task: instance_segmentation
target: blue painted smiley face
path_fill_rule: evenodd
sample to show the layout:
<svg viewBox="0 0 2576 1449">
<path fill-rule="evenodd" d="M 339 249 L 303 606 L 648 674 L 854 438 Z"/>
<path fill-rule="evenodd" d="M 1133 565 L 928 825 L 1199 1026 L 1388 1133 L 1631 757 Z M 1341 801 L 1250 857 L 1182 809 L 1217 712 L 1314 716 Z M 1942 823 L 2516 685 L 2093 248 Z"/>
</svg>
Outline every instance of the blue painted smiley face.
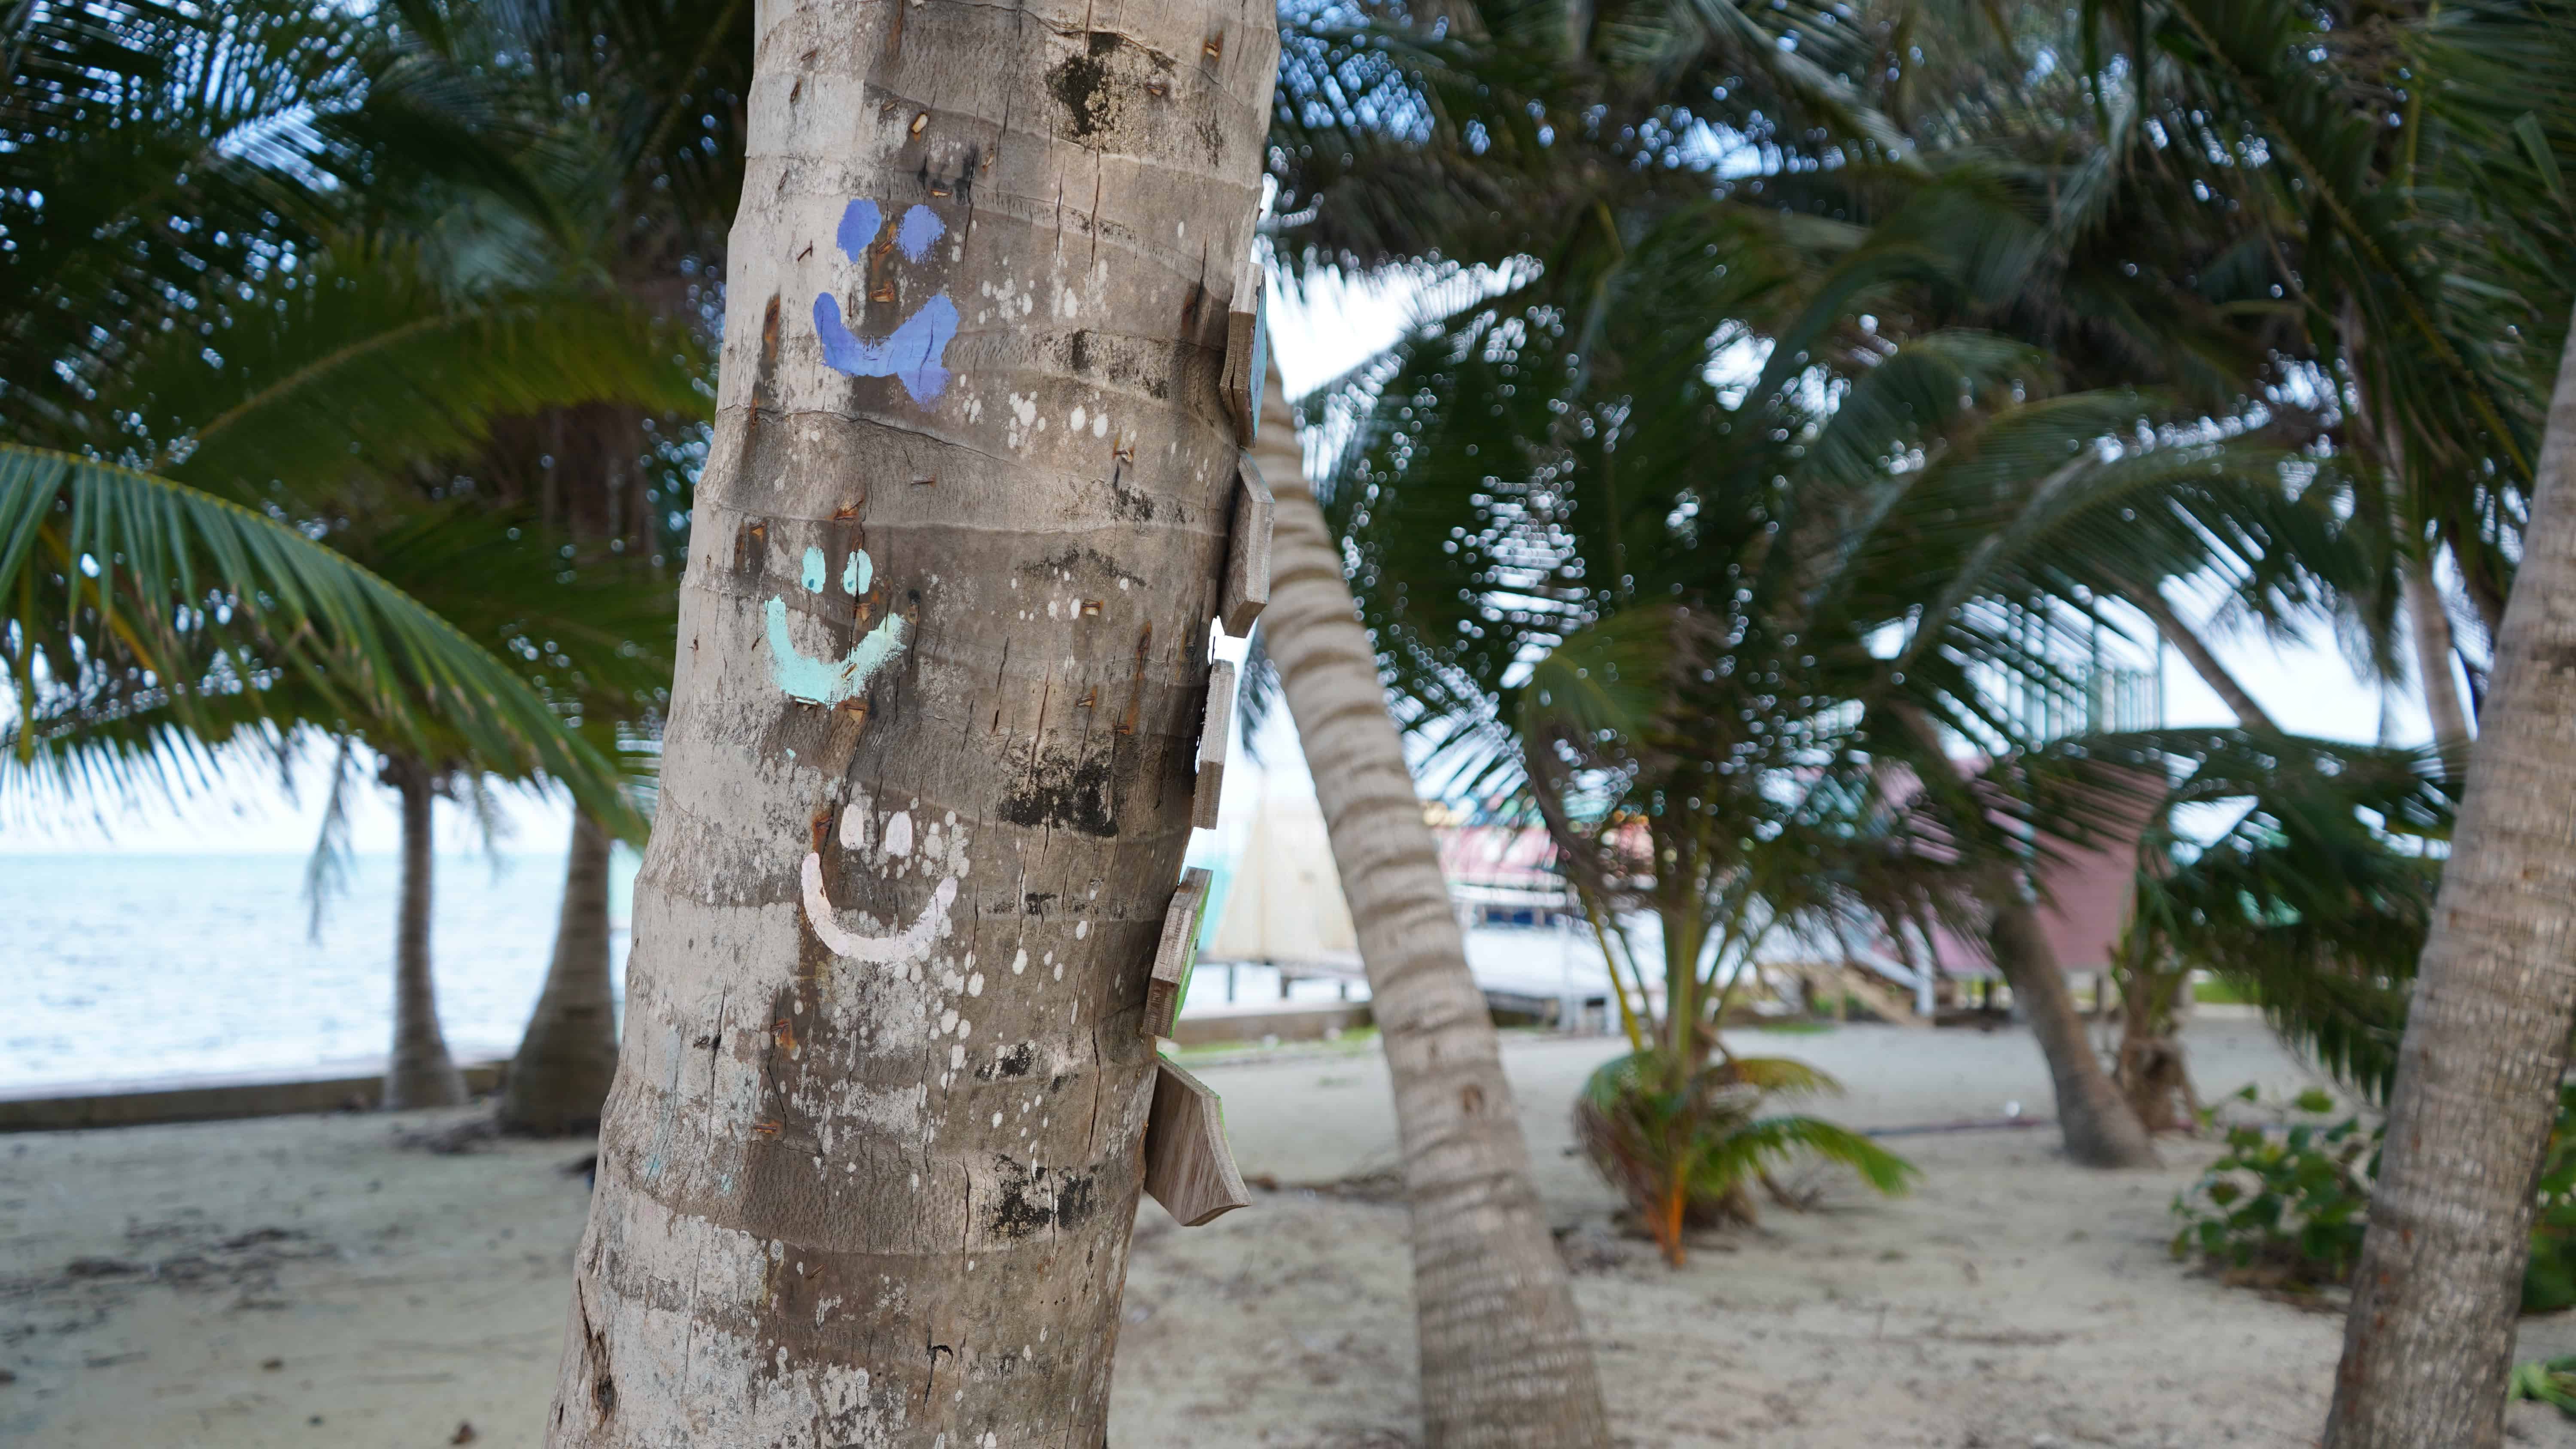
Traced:
<svg viewBox="0 0 2576 1449">
<path fill-rule="evenodd" d="M 814 318 L 827 366 L 852 377 L 893 377 L 918 404 L 936 401 L 951 376 L 944 366 L 944 349 L 957 332 L 959 311 L 946 292 L 936 293 L 883 337 L 871 338 L 853 333 L 843 319 L 838 298 L 828 290 L 815 298 Z M 868 199 L 850 201 L 836 231 L 836 245 L 851 262 L 862 264 L 886 225 L 878 206 Z M 908 261 L 919 263 L 945 232 L 944 223 L 925 205 L 909 207 L 894 227 L 890 243 Z"/>
</svg>

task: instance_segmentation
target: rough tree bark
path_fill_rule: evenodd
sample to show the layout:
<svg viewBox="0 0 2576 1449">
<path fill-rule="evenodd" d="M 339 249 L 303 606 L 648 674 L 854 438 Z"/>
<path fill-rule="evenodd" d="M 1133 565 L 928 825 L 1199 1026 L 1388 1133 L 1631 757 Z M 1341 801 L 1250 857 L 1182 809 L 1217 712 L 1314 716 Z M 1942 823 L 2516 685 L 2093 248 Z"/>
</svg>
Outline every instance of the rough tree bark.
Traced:
<svg viewBox="0 0 2576 1449">
<path fill-rule="evenodd" d="M 731 246 L 717 430 L 696 502 L 656 825 L 637 886 L 625 1021 L 549 1445 L 1006 1449 L 1104 1444 L 1111 1363 L 1154 1070 L 1142 1009 L 1160 923 L 1179 879 L 1239 442 L 1218 391 L 1233 275 L 1251 236 L 1277 36 L 1268 0 L 1045 0 L 1026 6 L 778 0 L 759 9 L 747 179 Z"/>
<path fill-rule="evenodd" d="M 2245 729 L 2279 734 L 2279 726 L 2217 657 L 2196 631 L 2184 621 L 2153 586 L 2139 585 L 2124 591 L 2125 596 L 2178 651 L 2189 665 L 2221 698 Z"/>
<path fill-rule="evenodd" d="M 393 1038 L 381 1105 L 388 1111 L 459 1105 L 469 1099 L 466 1086 L 443 1038 L 436 1007 L 431 955 L 431 917 L 433 897 L 433 813 L 438 784 L 433 772 L 416 761 L 388 756 L 380 766 L 380 779 L 398 793 L 401 819 L 401 879 L 397 921 Z"/>
<path fill-rule="evenodd" d="M 2497 665 L 2411 1006 L 2326 1435 L 2326 1449 L 2413 1449 L 2430 1444 L 2485 1449 L 2501 1442 L 2502 1409 L 2539 1164 L 2553 1120 L 2576 1006 L 2576 495 L 2576 336 L 2571 336 L 2552 397 L 2521 560 L 2498 639 Z"/>
<path fill-rule="evenodd" d="M 1609 1442 L 1597 1370 L 1532 1179 L 1527 1149 L 1485 1001 L 1474 983 L 1435 848 L 1342 569 L 1342 557 L 1306 481 L 1296 433 L 1275 371 L 1268 381 L 1255 458 L 1276 499 L 1272 595 L 1261 624 L 1314 779 L 1363 958 L 1393 1080 L 1411 1226 L 1422 1387 L 1428 1443 L 1438 1449 L 1496 1446 L 1579 1449 Z"/>
<path fill-rule="evenodd" d="M 553 953 L 541 995 L 510 1067 L 497 1114 L 503 1131 L 542 1136 L 558 1136 L 595 1129 L 614 1076 L 617 1054 L 608 916 L 609 876 L 612 841 L 593 818 L 577 809 L 572 824 L 564 889 Z"/>
</svg>

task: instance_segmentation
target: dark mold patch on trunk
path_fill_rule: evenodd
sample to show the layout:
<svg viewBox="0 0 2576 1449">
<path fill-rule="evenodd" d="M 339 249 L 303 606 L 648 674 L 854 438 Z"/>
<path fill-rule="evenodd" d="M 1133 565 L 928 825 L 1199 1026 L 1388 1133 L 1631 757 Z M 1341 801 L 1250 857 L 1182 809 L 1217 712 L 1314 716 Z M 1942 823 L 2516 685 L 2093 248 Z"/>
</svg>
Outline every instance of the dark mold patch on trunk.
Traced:
<svg viewBox="0 0 2576 1449">
<path fill-rule="evenodd" d="M 1141 490 L 1124 484 L 1123 468 L 1114 472 L 1108 483 L 1112 501 L 1112 516 L 1127 521 L 1150 521 L 1155 513 L 1153 499 Z"/>
<path fill-rule="evenodd" d="M 1051 1227 L 1070 1229 L 1089 1219 L 1098 1208 L 1093 1176 L 1022 1164 L 1006 1156 L 998 1158 L 1001 1170 L 997 1196 L 985 1222 L 991 1235 L 1002 1238 L 1024 1238 Z"/>
<path fill-rule="evenodd" d="M 1065 110 L 1071 134 L 1078 138 L 1091 136 L 1107 128 L 1114 118 L 1116 97 L 1109 85 L 1109 58 L 1119 45 L 1119 37 L 1113 32 L 1090 32 L 1082 52 L 1068 57 L 1048 74 L 1049 90 Z"/>
<path fill-rule="evenodd" d="M 1062 828 L 1102 839 L 1117 836 L 1111 764 L 1106 756 L 1084 757 L 1040 753 L 1017 790 L 1003 801 L 998 813 L 1003 820 L 1021 826 Z"/>
<path fill-rule="evenodd" d="M 1023 1042 L 1008 1049 L 976 1070 L 975 1078 L 984 1081 L 1027 1077 L 1033 1070 L 1036 1059 L 1035 1043 Z"/>
</svg>

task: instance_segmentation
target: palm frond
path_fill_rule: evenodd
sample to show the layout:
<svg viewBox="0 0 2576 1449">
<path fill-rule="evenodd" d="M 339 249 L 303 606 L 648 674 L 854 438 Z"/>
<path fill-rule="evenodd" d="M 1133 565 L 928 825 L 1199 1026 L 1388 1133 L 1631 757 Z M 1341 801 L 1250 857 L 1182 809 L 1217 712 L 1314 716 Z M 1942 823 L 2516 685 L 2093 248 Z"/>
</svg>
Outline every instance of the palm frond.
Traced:
<svg viewBox="0 0 2576 1449">
<path fill-rule="evenodd" d="M 1890 1197 L 1908 1194 L 1921 1171 L 1910 1162 L 1851 1129 L 1811 1117 L 1790 1115 L 1758 1118 L 1734 1128 L 1705 1150 L 1693 1174 L 1693 1188 L 1712 1193 L 1723 1192 L 1749 1179 L 1770 1164 L 1805 1155 L 1851 1167 L 1873 1190 Z"/>
<path fill-rule="evenodd" d="M 359 733 L 425 759 L 464 757 L 507 778 L 549 777 L 566 784 L 583 806 L 633 839 L 642 829 L 615 765 L 565 726 L 542 696 L 499 659 L 378 576 L 276 520 L 165 479 L 65 454 L 0 443 L 0 599 L 8 600 L 5 648 L 0 655 L 19 705 L 6 736 L 13 772 L 37 772 L 65 785 L 128 786 L 155 777 L 154 759 L 180 735 L 219 746 L 261 726 Z"/>
</svg>

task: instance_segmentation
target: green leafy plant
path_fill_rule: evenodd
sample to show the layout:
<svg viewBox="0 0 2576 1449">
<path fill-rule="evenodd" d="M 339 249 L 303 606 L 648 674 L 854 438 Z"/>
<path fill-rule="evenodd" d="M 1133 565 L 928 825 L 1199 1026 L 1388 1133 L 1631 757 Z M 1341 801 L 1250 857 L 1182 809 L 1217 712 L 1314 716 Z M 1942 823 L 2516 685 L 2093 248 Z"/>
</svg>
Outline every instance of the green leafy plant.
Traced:
<svg viewBox="0 0 2576 1449">
<path fill-rule="evenodd" d="M 2552 1359 L 2516 1364 L 2508 1384 L 2507 1402 L 2527 1399 L 2551 1405 L 2570 1417 L 2576 1417 L 2576 1354 Z"/>
<path fill-rule="evenodd" d="M 2375 1161 L 2380 1132 L 2349 1117 L 2331 1125 L 2296 1124 L 2277 1136 L 2262 1124 L 2240 1124 L 2227 1129 L 2224 1154 L 2173 1204 L 2184 1225 L 2172 1244 L 2177 1258 L 2196 1254 L 2234 1280 L 2290 1292 L 2310 1292 L 2345 1282 L 2359 1259 L 2368 1216 L 2370 1165 Z M 2313 1090 L 2292 1103 L 2302 1111 L 2331 1110 L 2332 1100 Z M 2239 1097 L 2251 1100 L 2250 1086 Z"/>
<path fill-rule="evenodd" d="M 1623 1196 L 1672 1263 L 1682 1261 L 1682 1235 L 1687 1228 L 1753 1221 L 1758 1213 L 1751 1190 L 1758 1185 L 1786 1207 L 1807 1205 L 1770 1175 L 1772 1167 L 1804 1157 L 1849 1166 L 1872 1188 L 1891 1197 L 1908 1191 L 1919 1170 L 1858 1132 L 1804 1114 L 1766 1115 L 1760 1110 L 1774 1096 L 1834 1093 L 1841 1089 L 1831 1076 L 1800 1062 L 1780 1058 L 1720 1057 L 1688 1075 L 1679 1091 L 1669 1085 L 1675 1075 L 1660 1052 L 1651 1050 L 1610 1060 L 1592 1074 L 1576 1102 L 1577 1135 L 1592 1163 Z"/>
<path fill-rule="evenodd" d="M 2183 1224 L 2172 1244 L 2176 1258 L 2198 1257 L 2236 1282 L 2298 1294 L 2344 1285 L 2359 1260 L 2384 1128 L 2350 1117 L 2330 1125 L 2295 1124 L 2280 1132 L 2253 1122 L 2229 1127 L 2225 1152 L 2173 1205 Z M 2530 1254 L 2522 1291 L 2522 1312 L 2541 1313 L 2576 1307 L 2576 1086 L 2561 1089 L 2559 1113 L 2538 1178 Z M 2328 1094 L 2311 1088 L 2289 1104 L 2302 1113 L 2323 1114 L 2335 1106 Z M 2523 1372 L 2565 1372 L 2564 1366 L 2524 1365 Z M 2255 1100 L 2251 1086 L 2236 1094 L 2238 1100 Z"/>
</svg>

